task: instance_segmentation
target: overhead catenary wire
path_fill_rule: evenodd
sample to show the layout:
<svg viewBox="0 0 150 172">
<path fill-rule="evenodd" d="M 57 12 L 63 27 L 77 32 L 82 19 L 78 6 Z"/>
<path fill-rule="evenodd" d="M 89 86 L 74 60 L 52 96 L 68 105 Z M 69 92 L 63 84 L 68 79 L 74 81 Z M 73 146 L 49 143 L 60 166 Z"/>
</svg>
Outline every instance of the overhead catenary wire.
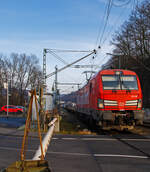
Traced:
<svg viewBox="0 0 150 172">
<path fill-rule="evenodd" d="M 51 54 L 59 60 L 66 65 L 69 64 L 67 62 L 55 53 L 54 52 L 50 50 L 49 53 Z"/>
<path fill-rule="evenodd" d="M 67 63 L 65 60 L 55 53 L 56 51 L 57 53 L 64 52 L 74 52 L 78 53 L 81 52 L 79 53 L 83 52 L 81 53 L 85 52 L 83 53 L 88 52 L 93 52 L 90 50 L 70 50 L 56 49 L 46 49 L 46 52 L 50 53 L 50 54 L 56 58 L 63 63 L 63 64 L 68 65 L 68 61 Z M 71 67 L 75 68 L 87 68 L 91 66 L 88 65 L 75 65 Z"/>
<path fill-rule="evenodd" d="M 138 6 L 138 0 L 133 0 L 133 11 L 135 11 Z"/>
<path fill-rule="evenodd" d="M 53 51 L 49 50 L 49 53 L 55 57 L 59 60 L 66 65 L 68 65 L 68 63 L 55 53 Z M 77 68 L 89 68 L 90 66 L 91 70 L 94 66 L 94 63 L 92 67 L 92 65 L 74 65 L 70 67 Z M 52 88 L 54 87 L 53 85 Z M 97 66 L 96 64 L 95 66 Z M 90 52 L 91 52 L 91 51 L 90 50 Z M 68 74 L 69 74 L 69 73 L 68 72 Z M 72 78 L 72 77 L 71 76 L 71 78 Z"/>
<path fill-rule="evenodd" d="M 124 3 L 117 6 L 117 4 L 116 5 L 114 0 L 111 1 L 109 0 L 105 9 L 105 13 L 103 18 L 106 18 L 105 24 L 103 29 L 103 33 L 101 34 L 101 38 L 99 38 L 100 36 L 100 28 L 99 31 L 98 36 L 96 42 L 96 47 L 97 45 L 98 40 L 97 42 L 97 40 L 100 39 L 99 44 L 101 47 L 103 46 L 105 41 L 109 38 L 108 33 L 107 35 L 104 40 L 103 38 L 105 34 L 105 32 L 108 22 L 108 18 L 109 20 L 110 13 L 112 6 L 113 6 L 120 7 L 125 7 L 130 4 L 132 0 L 120 0 L 120 2 Z M 113 27 L 116 26 L 117 23 L 122 14 L 120 14 L 115 23 Z M 112 31 L 112 27 L 109 32 L 109 36 Z M 135 3 L 134 4 L 134 9 L 135 7 Z M 122 10 L 121 13 L 123 13 Z M 133 1 L 135 2 L 135 0 Z M 103 43 L 102 41 L 103 39 Z M 138 0 L 137 1 L 138 3 Z"/>
<path fill-rule="evenodd" d="M 101 36 L 100 42 L 103 40 L 101 39 L 105 36 L 103 36 L 106 29 L 107 23 L 108 23 L 108 19 L 110 14 L 110 11 L 112 7 L 112 5 L 114 5 L 116 4 L 112 1 L 114 0 L 109 0 L 105 10 L 105 14 L 103 15 L 106 15 L 106 21 L 104 26 L 103 33 Z M 121 7 L 125 6 L 129 4 L 131 0 L 125 1 L 126 0 L 122 1 L 124 3 L 122 4 L 121 5 L 120 7 Z M 71 50 L 60 50 L 56 49 L 58 50 L 54 49 L 52 50 L 60 52 L 66 52 L 64 51 L 69 52 L 74 52 Z M 99 30 L 98 36 L 96 41 L 96 45 L 100 36 L 100 32 Z M 106 39 L 102 42 L 104 43 L 106 40 Z M 108 34 L 107 37 L 108 39 Z M 80 51 L 75 51 L 78 52 Z M 84 52 L 86 51 L 81 51 Z M 91 69 L 92 71 L 92 66 Z M 105 59 L 104 57 L 103 59 Z M 120 16 L 119 17 L 120 19 Z M 110 32 L 109 33 L 110 35 Z"/>
<path fill-rule="evenodd" d="M 114 24 L 110 29 L 107 35 L 106 37 L 105 35 L 105 38 L 102 43 L 103 46 L 104 44 L 108 39 L 110 35 L 113 31 L 114 26 L 117 26 L 117 24 L 121 17 L 122 17 L 126 10 L 126 7 L 129 7 L 127 5 L 130 5 L 128 4 L 125 6 L 124 5 L 124 10 L 121 10 L 121 12 L 118 16 L 116 20 L 115 22 L 114 20 Z"/>
<path fill-rule="evenodd" d="M 67 62 L 55 53 L 52 51 L 48 52 L 51 54 L 59 60 L 66 65 L 68 65 L 68 62 Z M 93 68 L 93 66 L 98 66 L 93 64 L 91 65 L 75 65 L 71 67 L 76 68 L 90 68 L 88 67 Z M 91 51 L 90 50 L 90 52 L 91 52 Z"/>
<path fill-rule="evenodd" d="M 117 4 L 115 1 L 112 2 L 113 3 L 113 6 L 116 6 L 116 7 L 122 7 L 128 5 L 131 2 L 131 0 L 118 0 L 119 2 L 122 2 L 120 4 Z M 122 4 L 121 4 L 122 3 Z"/>
<path fill-rule="evenodd" d="M 115 27 L 118 21 L 121 17 L 125 11 L 128 7 L 130 5 L 132 5 L 132 4 L 130 4 L 131 2 L 131 1 L 128 3 L 124 4 L 124 11 L 121 11 L 121 12 L 114 25 Z M 106 43 L 105 42 L 109 37 L 112 32 L 113 25 L 112 27 L 104 40 L 102 44 Z M 135 3 L 135 0 L 133 0 L 133 5 L 133 6 L 132 8 L 134 11 L 137 5 L 138 7 L 138 0 L 136 1 L 137 3 Z M 141 62 L 136 59 L 135 58 L 136 61 L 142 65 L 143 65 L 143 67 L 149 71 L 150 69 Z M 122 7 L 123 7 L 123 6 L 122 5 Z"/>
<path fill-rule="evenodd" d="M 67 49 L 69 50 L 65 49 L 49 49 L 50 51 L 57 52 L 66 52 L 70 53 L 68 52 L 80 53 L 78 52 L 82 53 L 82 52 L 84 53 L 87 52 L 85 53 L 89 52 L 93 52 L 90 50 L 73 50 L 69 49 L 71 50 Z"/>
<path fill-rule="evenodd" d="M 63 63 L 63 64 L 68 65 L 68 63 L 58 55 L 51 50 L 53 49 L 48 49 L 48 52 L 52 55 Z M 70 76 L 69 76 L 69 77 L 73 78 Z M 69 73 L 68 72 L 68 74 L 69 74 Z M 53 86 L 52 85 L 52 87 L 53 87 Z"/>
<path fill-rule="evenodd" d="M 100 64 L 105 60 L 108 55 L 104 56 L 103 60 L 102 58 L 99 64 L 98 65 L 98 66 L 102 65 Z M 97 67 L 94 68 L 97 69 Z"/>
<path fill-rule="evenodd" d="M 101 28 L 102 24 L 100 23 L 103 23 L 106 15 L 107 9 L 107 3 L 104 10 L 104 14 L 102 18 L 102 22 L 99 23 L 98 34 L 96 40 L 96 42 L 94 48 L 97 48 L 98 44 L 97 46 L 100 36 L 101 30 L 102 26 Z"/>
<path fill-rule="evenodd" d="M 104 26 L 101 32 L 101 28 L 99 28 L 98 35 L 96 41 L 96 48 L 98 45 L 99 50 L 102 46 L 101 43 L 103 39 L 105 33 L 109 18 L 111 9 L 112 8 L 112 4 L 113 0 L 108 0 L 106 6 L 105 7 L 103 21 L 103 23 L 105 18 L 105 21 Z M 96 56 L 98 56 L 99 51 L 98 50 Z M 94 60 L 93 58 L 93 62 L 94 64 Z M 92 72 L 92 67 L 91 70 Z"/>
<path fill-rule="evenodd" d="M 101 43 L 106 29 L 108 22 L 110 14 L 111 8 L 112 8 L 112 4 L 113 0 L 109 0 L 108 3 L 106 14 L 106 18 L 102 32 L 101 36 L 99 40 L 99 46 L 101 46 Z"/>
<path fill-rule="evenodd" d="M 104 27 L 102 31 L 102 33 L 100 36 L 100 32 L 99 30 L 98 36 L 96 41 L 96 45 L 99 41 L 100 42 L 99 45 L 101 44 L 102 47 L 104 43 L 108 38 L 108 33 L 107 35 L 107 39 L 106 37 L 103 42 L 103 39 L 105 35 L 106 28 L 108 24 L 108 20 L 110 15 L 111 9 L 113 5 L 113 1 L 115 0 L 108 0 L 108 2 L 106 6 L 104 15 L 105 21 Z M 82 50 L 84 51 L 80 50 L 69 50 L 65 49 L 67 50 L 57 49 L 50 49 L 54 52 L 52 53 L 57 52 L 90 52 L 92 51 L 88 51 Z M 57 57 L 61 62 L 67 65 L 67 62 L 64 60 Z M 124 2 L 124 4 L 122 4 L 123 6 L 128 5 L 127 0 L 125 1 L 121 1 Z M 91 68 L 91 72 L 93 70 L 92 66 Z M 94 63 L 94 59 L 92 62 Z M 107 57 L 102 58 L 104 59 Z M 109 34 L 111 33 L 110 31 Z M 126 5 L 125 3 L 126 2 Z M 97 57 L 97 54 L 96 55 Z"/>
<path fill-rule="evenodd" d="M 106 6 L 104 15 L 105 17 L 104 18 L 106 19 L 103 30 L 101 35 L 100 36 L 100 32 L 99 30 L 98 36 L 96 41 L 96 45 L 99 39 L 99 44 L 100 44 L 104 36 L 104 35 L 107 25 L 109 17 L 113 2 L 113 0 L 108 0 L 108 2 Z M 55 49 L 49 49 L 53 51 L 53 56 L 54 55 L 56 55 L 54 56 L 62 62 L 62 63 L 67 64 L 67 62 L 62 59 L 54 53 L 55 52 L 89 52 L 91 51 L 87 51 L 83 50 L 85 51 L 73 50 L 69 50 Z M 93 70 L 92 66 L 91 68 L 91 72 Z"/>
<path fill-rule="evenodd" d="M 96 54 L 96 50 L 93 50 L 91 53 L 73 62 L 65 66 L 60 69 L 57 70 L 57 72 L 60 72 L 65 69 L 69 67 L 82 60 L 93 54 Z M 53 72 L 49 74 L 46 76 L 46 79 L 54 75 L 56 72 Z"/>
<path fill-rule="evenodd" d="M 137 0 L 133 0 L 133 11 L 135 11 L 136 7 L 136 2 L 135 1 Z"/>
</svg>

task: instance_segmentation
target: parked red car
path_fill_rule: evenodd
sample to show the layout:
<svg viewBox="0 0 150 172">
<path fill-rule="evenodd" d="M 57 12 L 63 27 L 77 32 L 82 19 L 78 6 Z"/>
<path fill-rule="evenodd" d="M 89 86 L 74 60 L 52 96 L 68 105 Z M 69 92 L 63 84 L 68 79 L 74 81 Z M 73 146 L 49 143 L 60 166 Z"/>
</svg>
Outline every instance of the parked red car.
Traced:
<svg viewBox="0 0 150 172">
<path fill-rule="evenodd" d="M 23 109 L 13 105 L 8 105 L 8 112 L 16 113 L 14 112 L 18 113 L 21 112 L 19 113 L 23 113 Z M 7 105 L 3 106 L 2 106 L 0 110 L 0 112 L 7 112 Z"/>
</svg>

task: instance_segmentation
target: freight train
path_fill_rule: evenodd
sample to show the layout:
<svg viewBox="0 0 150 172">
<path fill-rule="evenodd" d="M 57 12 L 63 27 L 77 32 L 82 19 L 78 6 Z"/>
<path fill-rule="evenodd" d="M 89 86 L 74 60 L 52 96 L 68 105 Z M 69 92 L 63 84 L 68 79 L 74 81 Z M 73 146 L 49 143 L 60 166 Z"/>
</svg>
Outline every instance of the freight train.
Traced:
<svg viewBox="0 0 150 172">
<path fill-rule="evenodd" d="M 121 130 L 126 129 L 131 129 L 135 126 L 143 123 L 144 112 L 142 109 L 142 92 L 139 79 L 135 72 L 127 70 L 117 69 L 111 69 L 107 70 L 102 70 L 93 76 L 86 85 L 77 91 L 66 96 L 68 101 L 66 107 L 68 109 L 79 113 L 81 117 L 85 119 L 91 125 L 98 125 L 105 129 L 116 128 Z"/>
</svg>

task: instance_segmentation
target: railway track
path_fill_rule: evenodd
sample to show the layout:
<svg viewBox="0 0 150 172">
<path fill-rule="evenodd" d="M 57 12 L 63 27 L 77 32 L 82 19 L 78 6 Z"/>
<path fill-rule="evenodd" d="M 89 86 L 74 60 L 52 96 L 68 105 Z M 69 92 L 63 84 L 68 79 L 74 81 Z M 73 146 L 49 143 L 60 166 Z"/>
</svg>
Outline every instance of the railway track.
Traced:
<svg viewBox="0 0 150 172">
<path fill-rule="evenodd" d="M 150 123 L 148 122 L 144 122 L 143 125 L 145 127 L 150 128 Z"/>
<path fill-rule="evenodd" d="M 143 154 L 145 156 L 149 158 L 150 158 L 150 154 L 142 150 L 138 147 L 132 144 L 131 144 L 128 142 L 124 140 L 119 137 L 115 136 L 112 136 L 120 142 L 132 149 L 138 152 Z"/>
<path fill-rule="evenodd" d="M 150 158 L 150 153 L 148 153 L 143 150 L 137 146 L 136 146 L 132 143 L 131 143 L 123 138 L 127 137 L 125 136 L 130 136 L 132 139 L 132 135 L 133 136 L 137 138 L 141 138 L 141 140 L 146 139 L 145 135 L 150 134 L 150 125 L 137 126 L 132 130 L 126 130 L 120 131 L 115 129 L 109 130 L 102 130 L 100 127 L 96 126 L 91 127 L 91 126 L 86 123 L 87 126 L 90 131 L 95 133 L 99 135 L 105 135 L 110 136 L 123 144 L 128 147 L 134 150 L 139 153 L 144 154 L 142 155 L 148 158 Z M 81 120 L 84 124 L 86 122 L 84 121 L 79 118 L 77 119 Z"/>
<path fill-rule="evenodd" d="M 127 136 L 132 136 L 132 135 L 137 137 L 139 138 L 140 136 L 141 140 L 145 139 L 145 140 L 149 138 L 147 138 L 143 135 L 140 135 L 142 134 L 137 132 L 137 133 L 134 131 L 137 130 L 137 128 L 135 128 L 135 130 L 131 131 L 133 130 L 129 131 L 119 131 L 114 129 L 112 130 L 106 131 L 108 130 L 103 130 L 98 127 L 97 128 L 96 126 L 95 131 L 98 135 L 104 134 L 103 135 L 111 136 L 114 140 L 115 139 L 120 142 L 126 146 L 127 146 L 132 149 L 138 152 L 139 153 L 141 153 L 148 158 L 150 158 L 150 153 L 145 152 L 145 151 L 131 143 L 128 142 L 130 141 L 127 141 L 123 138 Z M 138 129 L 139 129 L 140 128 L 145 129 L 145 126 L 139 126 Z M 150 133 L 150 127 L 148 127 L 149 131 L 149 135 Z"/>
</svg>

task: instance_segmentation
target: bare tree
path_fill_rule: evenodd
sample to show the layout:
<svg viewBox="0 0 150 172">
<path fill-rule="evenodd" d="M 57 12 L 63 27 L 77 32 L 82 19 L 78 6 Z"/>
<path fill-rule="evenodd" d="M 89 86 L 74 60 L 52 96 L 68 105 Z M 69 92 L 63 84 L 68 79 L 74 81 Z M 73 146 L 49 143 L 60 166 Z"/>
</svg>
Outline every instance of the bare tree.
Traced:
<svg viewBox="0 0 150 172">
<path fill-rule="evenodd" d="M 42 74 L 39 66 L 39 62 L 37 57 L 35 55 L 31 54 L 30 56 L 25 54 L 22 54 L 12 53 L 9 58 L 4 56 L 5 55 L 0 55 L 0 74 L 1 78 L 0 83 L 1 89 L 3 86 L 5 81 L 9 80 L 11 92 L 13 99 L 11 97 L 10 101 L 14 104 L 22 104 L 24 101 L 24 94 L 25 90 L 30 89 L 33 87 L 37 86 L 41 78 L 41 74 Z M 0 103 L 3 104 L 4 100 Z"/>
<path fill-rule="evenodd" d="M 113 37 L 112 43 L 115 47 L 113 51 L 114 57 L 113 55 L 107 64 L 107 68 L 112 67 L 118 67 L 119 62 L 117 61 L 120 60 L 121 64 L 121 68 L 134 70 L 139 76 L 141 81 L 142 86 L 144 95 L 144 102 L 145 106 L 150 106 L 150 91 L 147 90 L 148 86 L 150 82 L 150 1 L 146 0 L 145 1 L 140 4 L 142 5 L 137 6 L 135 12 L 134 10 L 130 16 L 129 20 L 124 23 L 119 31 L 117 31 Z M 104 66 L 106 69 L 105 65 Z"/>
</svg>

